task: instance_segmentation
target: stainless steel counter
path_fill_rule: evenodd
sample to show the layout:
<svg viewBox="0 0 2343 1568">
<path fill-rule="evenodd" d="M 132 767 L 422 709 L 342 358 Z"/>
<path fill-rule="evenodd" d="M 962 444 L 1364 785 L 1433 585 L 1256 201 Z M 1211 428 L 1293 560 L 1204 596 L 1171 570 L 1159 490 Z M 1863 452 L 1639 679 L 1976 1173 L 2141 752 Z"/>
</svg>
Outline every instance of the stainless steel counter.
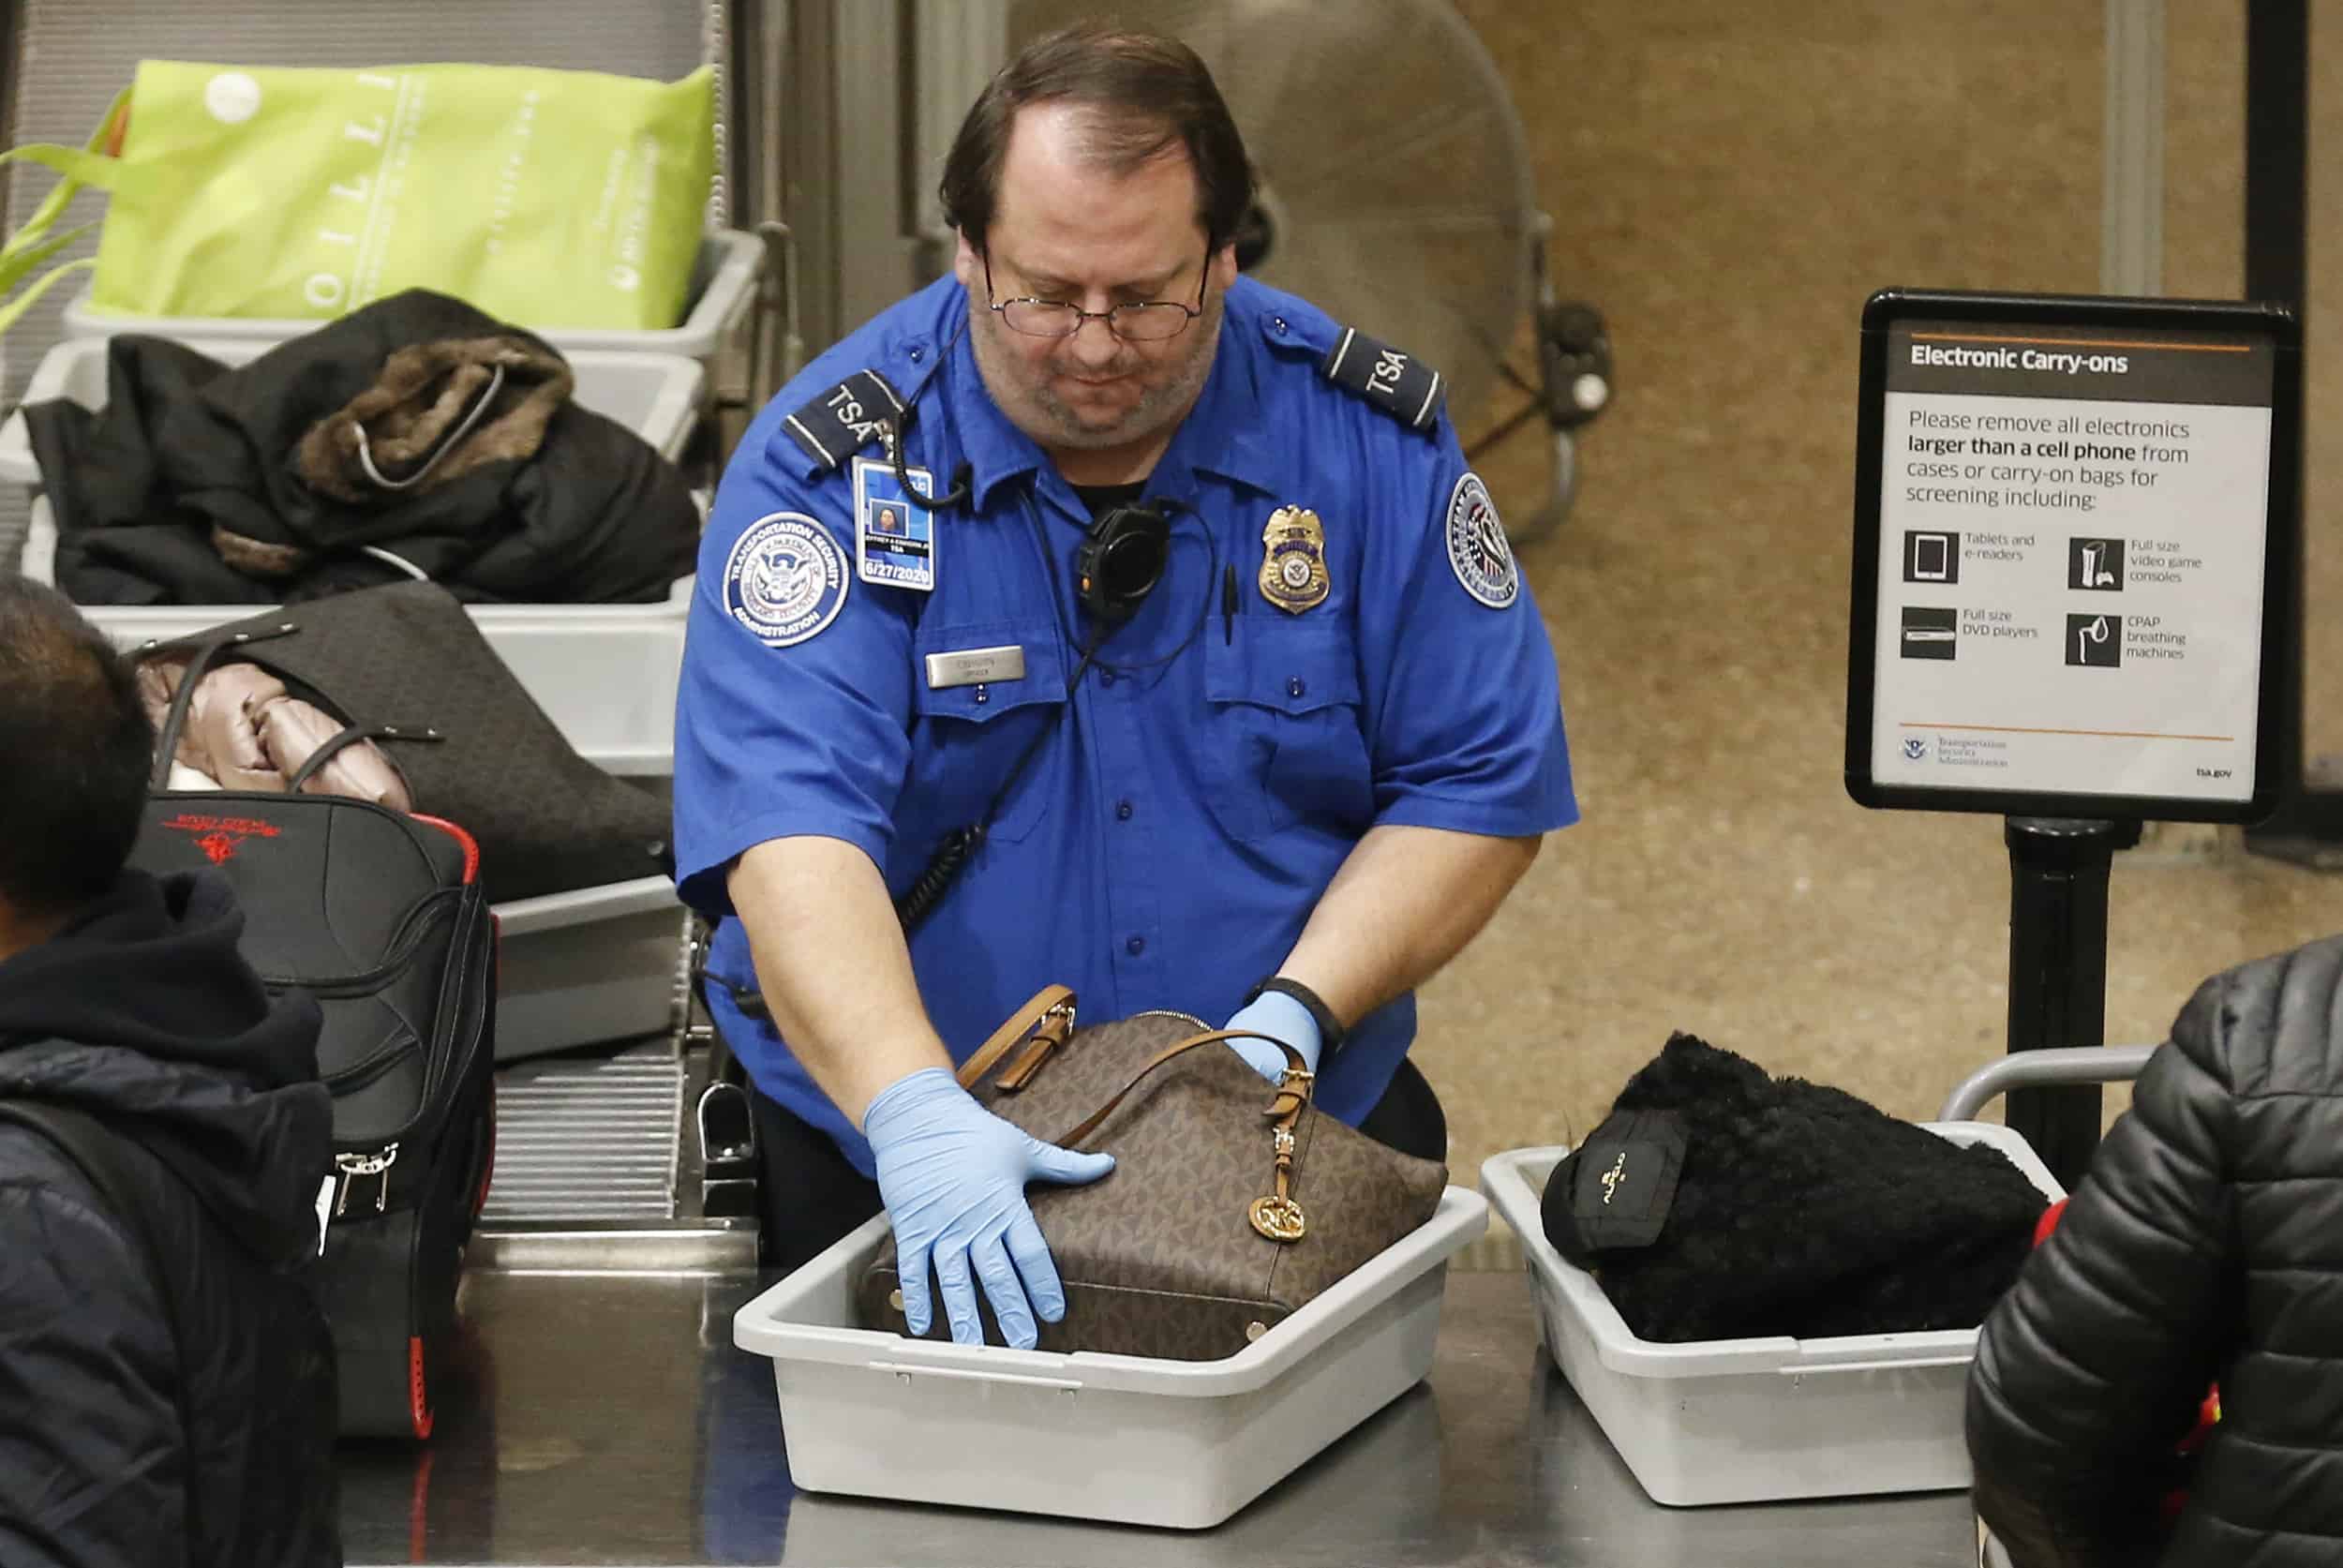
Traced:
<svg viewBox="0 0 2343 1568">
<path fill-rule="evenodd" d="M 1181 1564 L 1514 1565 L 1968 1568 L 1977 1561 L 1976 1529 L 1961 1494 L 1675 1511 L 1649 1502 L 1543 1351 L 1522 1280 L 1505 1274 L 1453 1274 L 1432 1376 L 1218 1529 L 1195 1535 L 796 1494 L 787 1474 L 769 1364 L 732 1348 L 730 1316 L 758 1287 L 750 1277 L 481 1274 L 467 1280 L 466 1398 L 446 1401 L 428 1446 L 344 1445 L 341 1469 L 349 1563 L 949 1565 L 954 1568 Z"/>
</svg>

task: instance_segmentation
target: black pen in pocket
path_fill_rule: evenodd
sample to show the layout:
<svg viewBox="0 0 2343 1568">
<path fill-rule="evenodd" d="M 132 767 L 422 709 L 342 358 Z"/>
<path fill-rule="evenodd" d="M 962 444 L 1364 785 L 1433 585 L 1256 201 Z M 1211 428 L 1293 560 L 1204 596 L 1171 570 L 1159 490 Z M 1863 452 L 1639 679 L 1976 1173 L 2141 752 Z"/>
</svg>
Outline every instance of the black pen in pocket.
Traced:
<svg viewBox="0 0 2343 1568">
<path fill-rule="evenodd" d="M 1233 564 L 1224 565 L 1222 605 L 1224 627 L 1224 646 L 1232 644 L 1232 624 L 1238 600 L 1238 590 L 1236 574 Z"/>
</svg>

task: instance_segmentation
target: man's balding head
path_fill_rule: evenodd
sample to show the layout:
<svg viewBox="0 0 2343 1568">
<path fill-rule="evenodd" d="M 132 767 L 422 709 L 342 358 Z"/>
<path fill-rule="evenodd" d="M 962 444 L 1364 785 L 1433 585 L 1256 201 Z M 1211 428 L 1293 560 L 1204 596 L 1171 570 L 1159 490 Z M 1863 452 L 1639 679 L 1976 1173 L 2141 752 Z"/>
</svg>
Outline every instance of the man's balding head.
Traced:
<svg viewBox="0 0 2343 1568">
<path fill-rule="evenodd" d="M 939 190 L 945 218 L 978 255 L 986 254 L 1000 199 L 1002 172 L 1021 113 L 1031 107 L 1060 106 L 1076 111 L 1074 147 L 1083 160 L 1121 178 L 1159 158 L 1184 155 L 1195 176 L 1196 220 L 1206 246 L 1216 251 L 1231 241 L 1254 197 L 1254 177 L 1241 135 L 1205 64 L 1187 45 L 1168 37 L 1093 22 L 1069 27 L 1033 41 L 993 77 L 968 112 L 947 157 Z"/>
<path fill-rule="evenodd" d="M 63 916 L 104 893 L 117 878 L 136 839 L 147 793 L 155 739 L 129 665 L 61 593 L 25 577 L 0 577 L 0 899 L 23 917 Z"/>
</svg>

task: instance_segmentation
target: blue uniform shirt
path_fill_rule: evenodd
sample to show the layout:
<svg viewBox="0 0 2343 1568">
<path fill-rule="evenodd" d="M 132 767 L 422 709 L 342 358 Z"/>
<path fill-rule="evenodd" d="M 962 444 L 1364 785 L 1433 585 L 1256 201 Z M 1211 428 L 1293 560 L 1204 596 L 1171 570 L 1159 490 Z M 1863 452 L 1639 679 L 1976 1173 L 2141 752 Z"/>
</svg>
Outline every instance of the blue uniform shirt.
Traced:
<svg viewBox="0 0 2343 1568">
<path fill-rule="evenodd" d="M 883 313 L 805 368 L 751 425 L 723 479 L 702 546 L 677 706 L 674 830 L 681 897 L 707 916 L 729 917 L 726 869 L 747 848 L 780 836 L 826 835 L 863 847 L 900 898 L 947 832 L 976 822 L 1035 738 L 1047 734 L 954 885 L 909 941 L 923 1005 L 960 1060 L 1043 984 L 1068 984 L 1091 1022 L 1168 1008 L 1219 1024 L 1288 953 L 1356 840 L 1378 823 L 1530 836 L 1576 820 L 1554 658 L 1541 620 L 1445 416 L 1419 431 L 1319 373 L 1342 330 L 1306 302 L 1241 277 L 1229 290 L 1216 360 L 1200 397 L 1145 485 L 1146 499 L 1175 501 L 1166 572 L 1136 617 L 1111 635 L 1069 698 L 1067 684 L 1094 629 L 1077 596 L 1073 561 L 1091 516 L 1042 452 L 991 403 L 967 340 L 966 294 L 949 276 Z M 857 581 L 852 464 L 817 464 L 783 427 L 787 415 L 867 367 L 916 405 L 904 455 L 942 490 L 965 462 L 973 500 L 935 514 L 933 592 Z M 756 984 L 741 923 L 723 918 L 709 960 L 716 1021 L 757 1085 L 790 1111 L 830 1132 L 865 1174 L 871 1151 L 766 1023 L 742 1017 L 722 986 Z M 1354 1125 L 1380 1098 L 1413 1038 L 1411 994 L 1359 1021 L 1320 1068 L 1318 1104 Z M 1260 586 L 1271 515 L 1291 505 L 1321 519 L 1326 597 L 1298 613 L 1277 606 Z M 932 687 L 927 654 L 1006 646 L 1023 650 L 1022 679 Z M 1235 613 L 1224 611 L 1225 568 L 1235 568 Z"/>
</svg>

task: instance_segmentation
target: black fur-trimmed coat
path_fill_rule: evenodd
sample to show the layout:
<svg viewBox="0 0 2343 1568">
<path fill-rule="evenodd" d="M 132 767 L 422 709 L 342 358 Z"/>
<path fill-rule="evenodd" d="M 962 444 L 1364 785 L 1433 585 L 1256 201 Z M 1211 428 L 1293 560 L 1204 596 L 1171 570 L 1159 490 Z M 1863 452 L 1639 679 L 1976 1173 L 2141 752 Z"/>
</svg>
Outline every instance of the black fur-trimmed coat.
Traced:
<svg viewBox="0 0 2343 1568">
<path fill-rule="evenodd" d="M 67 397 L 31 404 L 22 411 L 58 530 L 53 580 L 79 605 L 291 604 L 423 575 L 467 602 L 657 603 L 692 569 L 701 516 L 682 473 L 636 433 L 575 400 L 570 367 L 547 343 L 447 295 L 412 289 L 369 305 L 233 367 L 166 338 L 123 334 L 107 343 L 108 402 L 95 414 Z M 356 435 L 362 424 L 371 434 L 363 463 Z"/>
</svg>

